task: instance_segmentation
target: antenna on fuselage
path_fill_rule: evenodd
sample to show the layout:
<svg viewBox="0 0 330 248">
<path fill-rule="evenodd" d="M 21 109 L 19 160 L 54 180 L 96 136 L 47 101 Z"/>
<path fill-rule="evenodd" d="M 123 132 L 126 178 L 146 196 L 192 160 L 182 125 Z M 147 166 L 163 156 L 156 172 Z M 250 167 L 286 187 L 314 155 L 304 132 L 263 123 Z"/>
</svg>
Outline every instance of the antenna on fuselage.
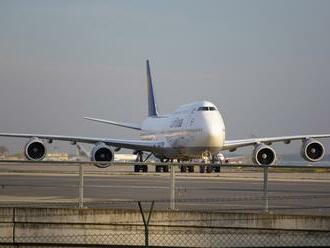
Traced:
<svg viewBox="0 0 330 248">
<path fill-rule="evenodd" d="M 148 100 L 148 116 L 154 117 L 158 117 L 157 105 L 156 102 L 154 93 L 153 86 L 150 69 L 149 62 L 149 60 L 146 60 L 147 79 Z"/>
</svg>

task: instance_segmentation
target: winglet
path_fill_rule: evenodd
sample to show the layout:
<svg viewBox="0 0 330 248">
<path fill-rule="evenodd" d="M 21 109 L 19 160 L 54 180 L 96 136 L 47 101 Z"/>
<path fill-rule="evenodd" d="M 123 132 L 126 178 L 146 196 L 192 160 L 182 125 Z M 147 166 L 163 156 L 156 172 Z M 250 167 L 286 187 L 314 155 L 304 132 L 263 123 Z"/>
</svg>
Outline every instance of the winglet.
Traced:
<svg viewBox="0 0 330 248">
<path fill-rule="evenodd" d="M 154 93 L 153 86 L 150 69 L 149 62 L 149 60 L 146 60 L 147 78 L 148 99 L 148 116 L 156 117 L 158 116 L 157 105 L 155 99 Z"/>
</svg>

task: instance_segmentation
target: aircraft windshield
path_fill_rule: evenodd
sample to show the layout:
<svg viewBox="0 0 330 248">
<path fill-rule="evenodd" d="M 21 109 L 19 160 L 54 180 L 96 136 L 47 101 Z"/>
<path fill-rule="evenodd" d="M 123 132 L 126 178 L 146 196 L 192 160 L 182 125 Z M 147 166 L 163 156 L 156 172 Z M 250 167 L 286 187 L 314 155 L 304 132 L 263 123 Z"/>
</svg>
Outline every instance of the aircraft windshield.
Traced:
<svg viewBox="0 0 330 248">
<path fill-rule="evenodd" d="M 200 107 L 199 106 L 198 111 L 214 111 L 217 109 L 214 107 Z"/>
</svg>

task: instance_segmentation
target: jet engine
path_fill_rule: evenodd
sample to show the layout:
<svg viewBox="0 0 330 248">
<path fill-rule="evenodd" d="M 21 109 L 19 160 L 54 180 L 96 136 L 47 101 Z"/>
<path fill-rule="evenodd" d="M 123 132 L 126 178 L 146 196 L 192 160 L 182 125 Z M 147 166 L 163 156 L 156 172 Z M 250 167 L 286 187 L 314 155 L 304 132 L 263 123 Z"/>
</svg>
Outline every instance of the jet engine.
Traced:
<svg viewBox="0 0 330 248">
<path fill-rule="evenodd" d="M 99 161 L 103 161 L 110 162 L 114 160 L 114 152 L 112 148 L 101 142 L 102 143 L 97 143 L 92 150 L 91 155 L 91 160 L 94 161 L 98 162 Z M 111 164 L 103 163 L 95 163 L 95 167 L 96 166 L 100 168 L 105 168 L 109 166 Z"/>
<path fill-rule="evenodd" d="M 276 158 L 276 154 L 274 150 L 269 146 L 263 144 L 259 144 L 257 145 L 256 145 L 252 155 L 252 159 L 255 164 L 260 165 L 271 165 L 275 162 Z"/>
<path fill-rule="evenodd" d="M 32 138 L 25 146 L 25 157 L 29 160 L 38 161 L 43 160 L 47 153 L 47 151 L 46 147 L 41 140 L 37 138 Z"/>
<path fill-rule="evenodd" d="M 324 154 L 324 147 L 321 142 L 318 141 L 313 139 L 307 139 L 303 141 L 303 142 L 301 150 L 301 156 L 306 160 L 311 162 L 315 162 L 319 161 L 323 158 Z"/>
</svg>

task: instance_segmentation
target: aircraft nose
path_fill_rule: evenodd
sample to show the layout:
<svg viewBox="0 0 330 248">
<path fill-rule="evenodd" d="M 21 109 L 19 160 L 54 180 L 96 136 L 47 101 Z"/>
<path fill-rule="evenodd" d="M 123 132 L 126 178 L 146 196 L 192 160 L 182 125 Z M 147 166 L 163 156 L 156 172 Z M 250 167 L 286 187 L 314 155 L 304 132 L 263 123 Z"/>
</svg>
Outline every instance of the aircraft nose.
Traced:
<svg viewBox="0 0 330 248">
<path fill-rule="evenodd" d="M 203 138 L 205 146 L 210 147 L 214 147 L 218 148 L 223 146 L 225 137 L 225 127 L 222 119 L 220 115 L 220 114 L 214 113 L 213 112 L 211 116 L 210 113 L 206 113 L 203 117 L 204 117 L 202 122 L 203 130 Z"/>
<path fill-rule="evenodd" d="M 221 146 L 223 138 L 222 137 L 222 132 L 220 128 L 211 128 L 207 130 L 206 131 L 206 141 L 209 147 L 210 146 L 217 147 Z"/>
</svg>

